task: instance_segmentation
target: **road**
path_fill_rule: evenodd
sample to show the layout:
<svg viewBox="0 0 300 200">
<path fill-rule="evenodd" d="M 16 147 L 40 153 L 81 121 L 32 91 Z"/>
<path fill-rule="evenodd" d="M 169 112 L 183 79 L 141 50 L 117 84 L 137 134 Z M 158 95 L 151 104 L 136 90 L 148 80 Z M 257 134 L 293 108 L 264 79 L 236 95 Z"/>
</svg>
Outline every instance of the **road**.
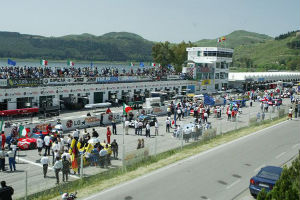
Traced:
<svg viewBox="0 0 300 200">
<path fill-rule="evenodd" d="M 116 186 L 86 198 L 86 200 L 106 199 L 107 200 L 119 200 L 123 199 L 128 200 L 160 200 L 170 199 L 174 200 L 191 199 L 199 199 L 222 200 L 234 199 L 248 187 L 250 178 L 257 173 L 260 168 L 266 165 L 275 165 L 280 166 L 289 160 L 297 154 L 300 147 L 300 140 L 299 136 L 300 124 L 298 120 L 287 121 L 220 146 L 186 159 L 160 169 L 128 182 Z"/>
</svg>

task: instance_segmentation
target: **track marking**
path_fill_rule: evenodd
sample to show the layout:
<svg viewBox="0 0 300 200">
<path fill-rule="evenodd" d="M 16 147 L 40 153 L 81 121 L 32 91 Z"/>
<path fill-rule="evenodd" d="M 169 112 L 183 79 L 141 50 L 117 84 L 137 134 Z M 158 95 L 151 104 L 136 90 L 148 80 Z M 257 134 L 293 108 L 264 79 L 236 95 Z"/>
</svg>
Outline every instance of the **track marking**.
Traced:
<svg viewBox="0 0 300 200">
<path fill-rule="evenodd" d="M 287 153 L 285 152 L 283 152 L 281 153 L 274 158 L 278 159 L 285 154 Z"/>
<path fill-rule="evenodd" d="M 43 166 L 41 164 L 30 161 L 19 157 L 17 157 L 18 159 L 24 162 L 37 166 L 42 168 Z M 69 176 L 75 178 L 76 179 L 80 179 L 80 177 L 73 175 L 69 174 Z M 54 171 L 54 169 L 53 168 L 48 166 L 48 169 Z M 60 173 L 62 173 L 61 171 Z"/>
<path fill-rule="evenodd" d="M 237 180 L 233 182 L 233 183 L 226 187 L 226 189 L 230 189 L 232 187 L 236 184 L 240 182 L 241 180 L 242 179 L 237 179 Z"/>
<path fill-rule="evenodd" d="M 265 164 L 264 164 L 260 166 L 255 169 L 254 172 L 257 172 L 262 168 L 266 166 Z"/>
</svg>

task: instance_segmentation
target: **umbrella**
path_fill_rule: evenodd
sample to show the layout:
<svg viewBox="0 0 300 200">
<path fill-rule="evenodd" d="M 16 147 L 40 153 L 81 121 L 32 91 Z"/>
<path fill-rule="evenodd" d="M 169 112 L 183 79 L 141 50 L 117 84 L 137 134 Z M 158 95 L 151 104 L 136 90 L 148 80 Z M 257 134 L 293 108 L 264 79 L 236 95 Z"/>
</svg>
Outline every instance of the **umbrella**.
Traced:
<svg viewBox="0 0 300 200">
<path fill-rule="evenodd" d="M 100 142 L 98 138 L 92 137 L 94 138 L 92 138 L 87 142 L 91 144 L 95 144 L 99 142 Z"/>
</svg>

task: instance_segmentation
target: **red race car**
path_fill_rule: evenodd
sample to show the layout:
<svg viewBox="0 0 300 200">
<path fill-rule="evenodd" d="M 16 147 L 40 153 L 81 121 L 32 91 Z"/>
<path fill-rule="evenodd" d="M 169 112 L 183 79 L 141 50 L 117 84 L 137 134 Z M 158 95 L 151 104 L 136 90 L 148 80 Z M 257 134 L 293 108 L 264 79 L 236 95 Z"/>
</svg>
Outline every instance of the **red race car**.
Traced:
<svg viewBox="0 0 300 200">
<path fill-rule="evenodd" d="M 31 138 L 28 137 L 24 138 L 19 138 L 18 141 L 17 146 L 20 148 L 18 149 L 25 150 L 35 149 L 37 145 L 36 142 L 37 140 L 35 138 Z"/>
</svg>

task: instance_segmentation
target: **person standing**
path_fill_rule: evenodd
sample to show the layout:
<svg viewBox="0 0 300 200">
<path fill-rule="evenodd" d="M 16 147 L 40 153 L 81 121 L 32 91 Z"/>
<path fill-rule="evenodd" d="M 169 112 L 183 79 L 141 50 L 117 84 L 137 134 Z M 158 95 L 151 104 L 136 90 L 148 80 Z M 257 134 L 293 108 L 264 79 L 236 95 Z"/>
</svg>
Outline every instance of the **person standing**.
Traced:
<svg viewBox="0 0 300 200">
<path fill-rule="evenodd" d="M 158 132 L 159 126 L 157 119 L 155 122 L 155 136 L 158 136 Z"/>
<path fill-rule="evenodd" d="M 70 164 L 69 160 L 67 160 L 66 156 L 63 156 L 62 166 L 63 164 L 62 171 L 62 175 L 63 179 L 62 177 L 63 183 L 65 180 L 68 181 L 68 177 L 70 168 Z"/>
<path fill-rule="evenodd" d="M 129 129 L 129 125 L 130 123 L 127 119 L 125 122 L 125 134 L 128 135 L 129 133 L 128 134 Z"/>
<path fill-rule="evenodd" d="M 115 138 L 111 144 L 111 148 L 113 152 L 114 159 L 117 159 L 118 155 L 118 145 L 116 141 L 116 140 Z"/>
<path fill-rule="evenodd" d="M 92 135 L 92 137 L 97 138 L 99 137 L 99 135 L 97 131 L 93 128 Z"/>
<path fill-rule="evenodd" d="M 45 151 L 44 155 L 46 155 L 50 156 L 50 142 L 51 142 L 49 134 L 47 134 L 44 138 Z"/>
<path fill-rule="evenodd" d="M 135 135 L 139 135 L 138 134 L 139 129 L 138 131 L 139 126 L 138 125 L 139 123 L 137 119 L 134 121 L 135 133 Z"/>
<path fill-rule="evenodd" d="M 12 195 L 14 194 L 14 190 L 11 186 L 7 186 L 5 181 L 1 181 L 1 186 L 2 188 L 0 190 L 0 199 L 3 200 L 12 200 Z"/>
<path fill-rule="evenodd" d="M 177 116 L 178 114 L 177 120 L 178 118 L 180 122 L 181 120 L 181 109 L 179 107 L 177 110 Z"/>
<path fill-rule="evenodd" d="M 2 149 L 5 147 L 6 137 L 4 132 L 3 130 L 1 135 L 2 137 L 2 144 L 1 145 Z"/>
<path fill-rule="evenodd" d="M 49 163 L 49 159 L 45 154 L 41 159 L 41 161 L 40 161 L 43 167 L 43 173 L 45 179 L 47 176 L 47 172 Z"/>
<path fill-rule="evenodd" d="M 107 143 L 110 144 L 111 131 L 109 127 L 107 127 L 107 134 L 106 132 L 107 138 Z"/>
<path fill-rule="evenodd" d="M 117 130 L 116 123 L 115 119 L 113 119 L 112 124 L 112 131 L 114 135 L 117 135 Z"/>
<path fill-rule="evenodd" d="M 295 111 L 294 109 L 295 114 L 295 118 L 297 118 L 298 114 L 298 104 L 295 104 Z"/>
<path fill-rule="evenodd" d="M 60 171 L 63 167 L 62 160 L 61 162 L 60 157 L 58 157 L 53 167 L 54 171 L 55 171 L 55 175 L 57 182 L 58 185 L 59 183 L 59 173 Z"/>
<path fill-rule="evenodd" d="M 169 133 L 170 131 L 170 121 L 167 117 L 166 124 L 166 133 Z"/>
<path fill-rule="evenodd" d="M 290 120 L 292 120 L 292 116 L 293 110 L 291 106 L 288 112 L 289 113 L 288 116 Z"/>
<path fill-rule="evenodd" d="M 150 126 L 149 122 L 147 122 L 146 127 L 146 137 L 151 137 L 150 134 Z"/>
<path fill-rule="evenodd" d="M 141 147 L 141 139 L 138 139 L 138 142 L 137 149 L 140 149 Z"/>
<path fill-rule="evenodd" d="M 203 115 L 204 115 L 204 122 L 207 123 L 208 115 L 207 111 L 206 113 L 205 111 Z"/>
<path fill-rule="evenodd" d="M 138 135 L 142 135 L 143 123 L 142 121 L 139 121 L 138 126 L 139 128 Z"/>
<path fill-rule="evenodd" d="M 0 170 L 5 171 L 6 171 L 5 168 L 5 149 L 0 149 Z"/>
<path fill-rule="evenodd" d="M 43 146 L 44 141 L 42 140 L 42 136 L 39 136 L 38 140 L 37 138 L 37 147 L 39 156 L 41 156 L 41 154 Z"/>
<path fill-rule="evenodd" d="M 78 141 L 80 133 L 80 132 L 77 128 L 73 133 L 73 138 L 77 141 Z"/>
<path fill-rule="evenodd" d="M 265 113 L 263 112 L 261 116 L 262 117 L 262 121 L 264 121 L 265 117 Z"/>
<path fill-rule="evenodd" d="M 14 171 L 16 171 L 15 160 L 14 153 L 12 149 L 10 148 L 8 152 L 7 153 L 9 159 L 9 163 L 10 171 L 13 171 L 14 168 Z"/>
</svg>

